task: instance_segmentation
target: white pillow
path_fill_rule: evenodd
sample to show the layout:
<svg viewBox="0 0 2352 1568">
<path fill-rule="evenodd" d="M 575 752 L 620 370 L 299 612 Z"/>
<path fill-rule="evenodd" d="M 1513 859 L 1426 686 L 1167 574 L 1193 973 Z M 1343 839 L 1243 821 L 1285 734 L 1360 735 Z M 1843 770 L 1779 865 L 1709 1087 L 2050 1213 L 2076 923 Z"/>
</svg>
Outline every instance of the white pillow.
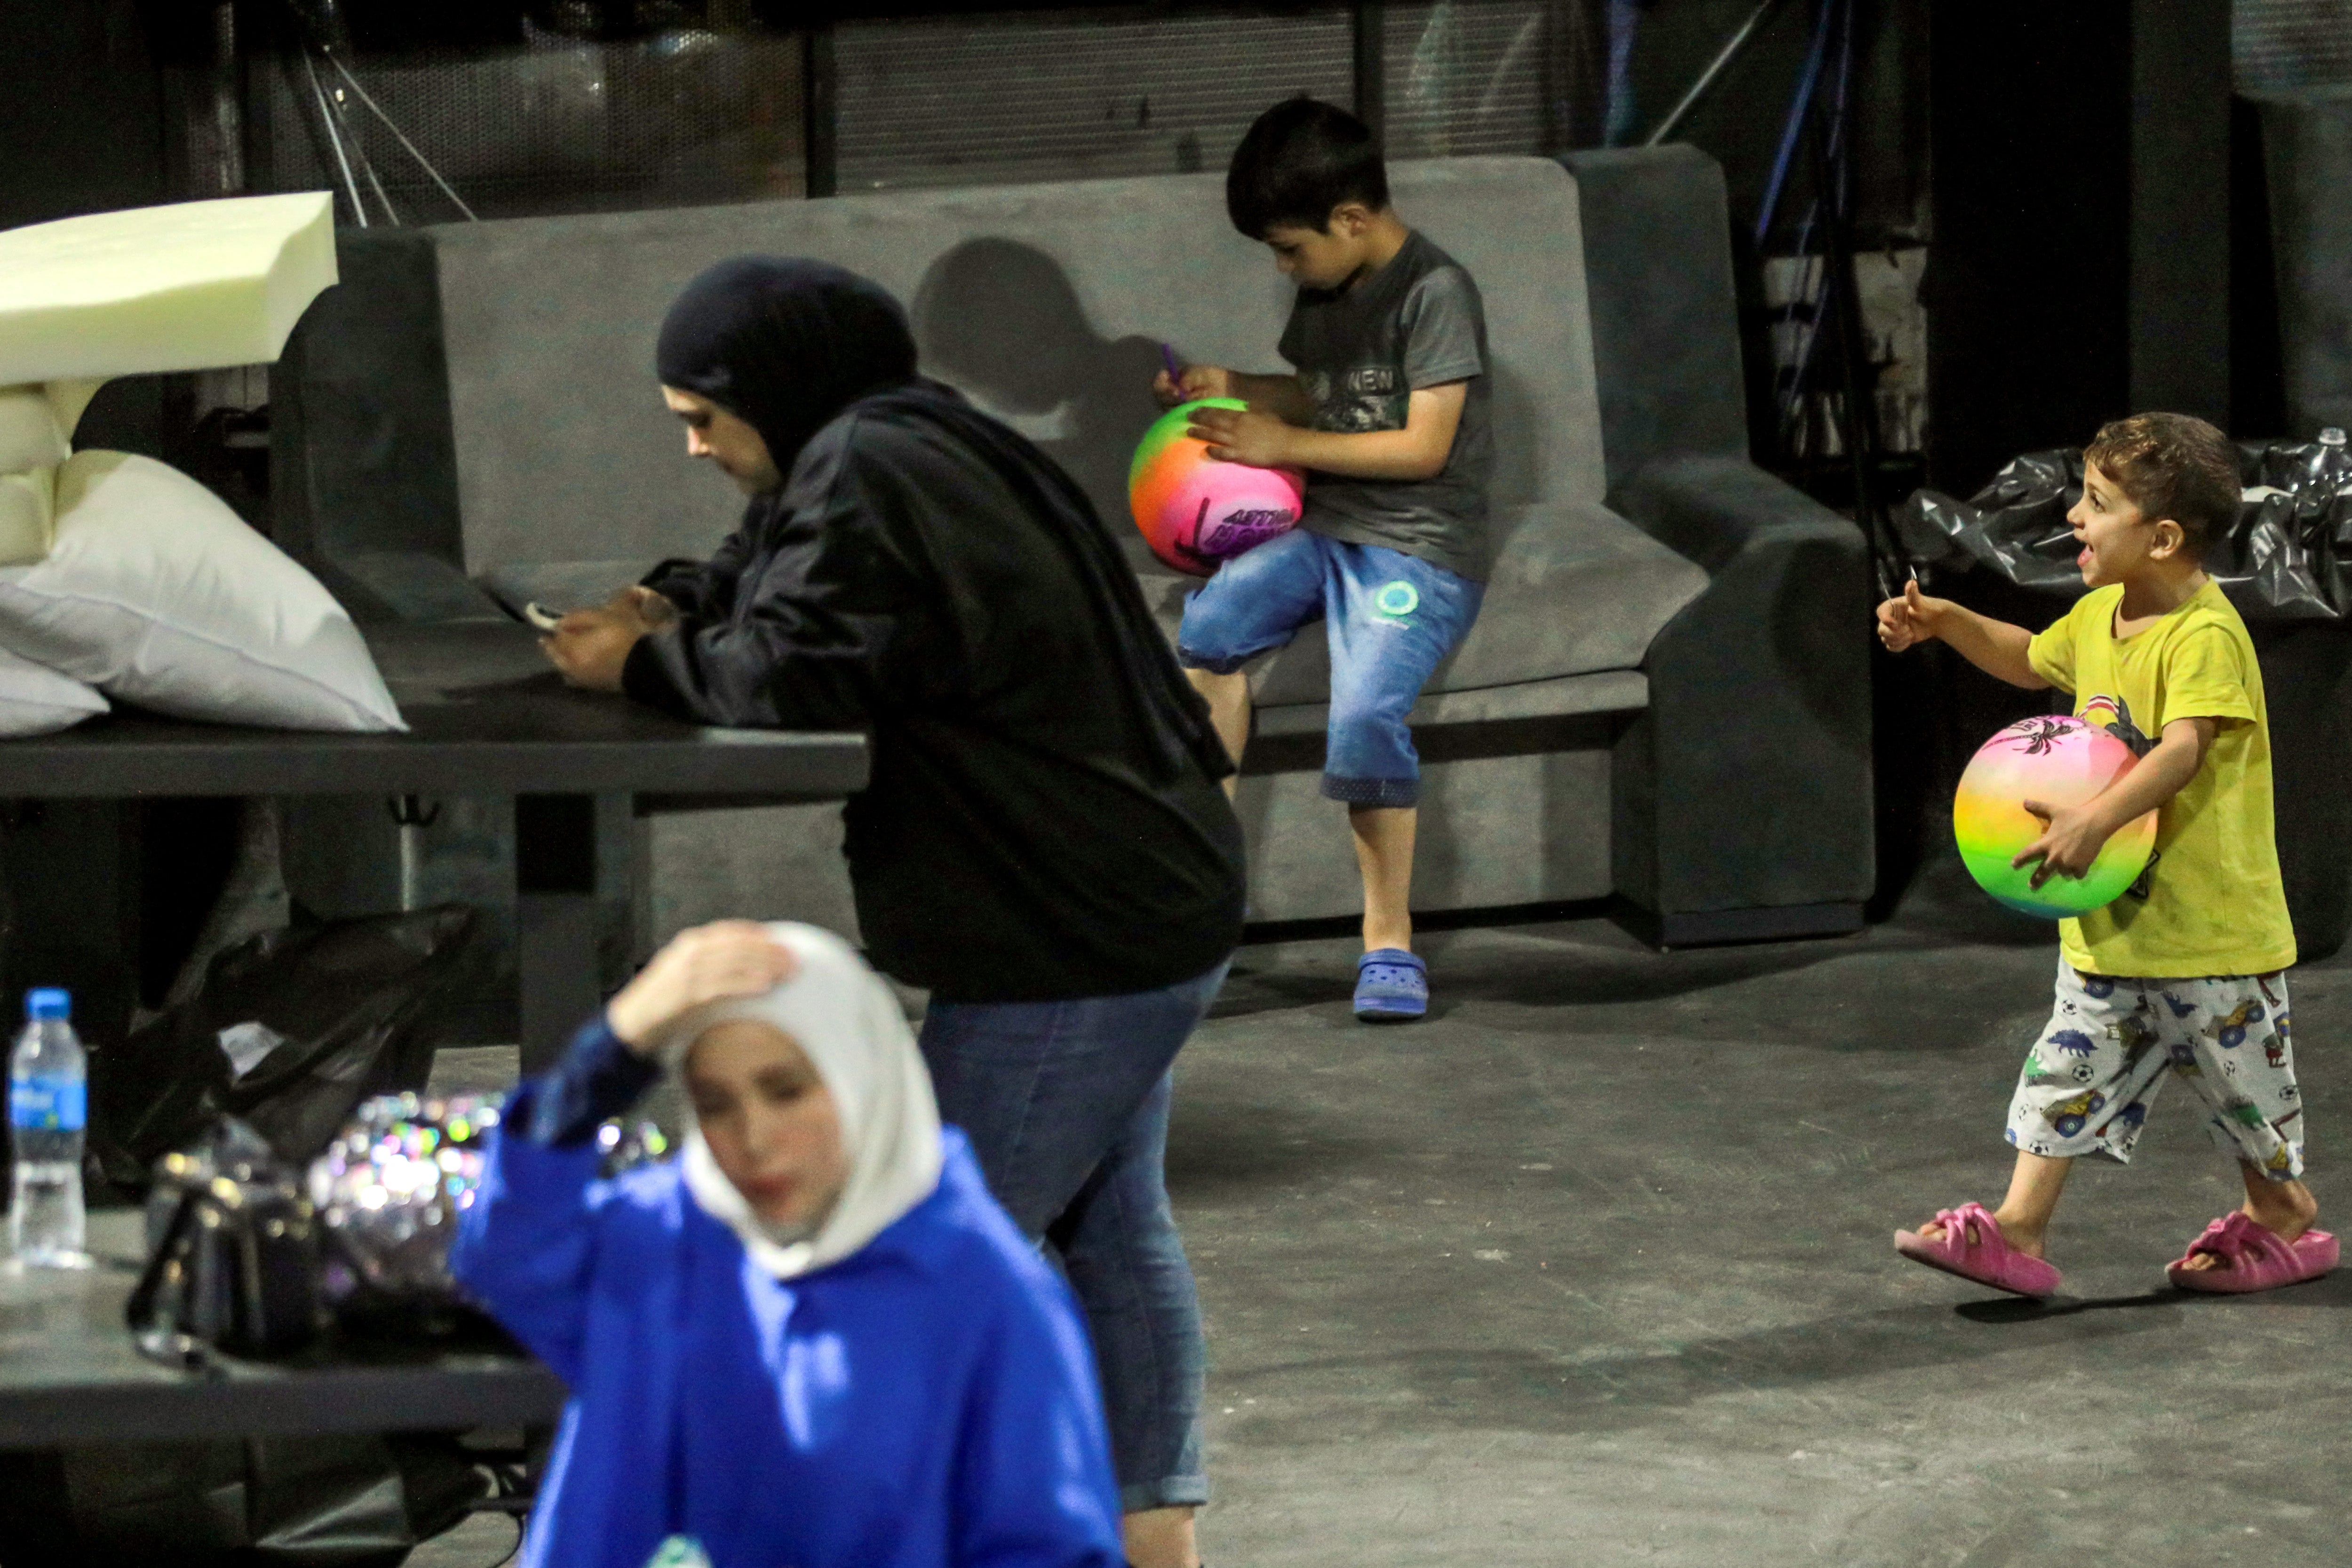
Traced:
<svg viewBox="0 0 2352 1568">
<path fill-rule="evenodd" d="M 13 738 L 53 733 L 110 710 L 106 699 L 89 686 L 0 648 L 0 737 Z"/>
<path fill-rule="evenodd" d="M 84 450 L 57 468 L 53 543 L 46 560 L 0 569 L 0 647 L 123 700 L 177 717 L 278 728 L 370 731 L 406 728 L 355 626 L 325 588 L 194 479 L 149 458 Z"/>
</svg>

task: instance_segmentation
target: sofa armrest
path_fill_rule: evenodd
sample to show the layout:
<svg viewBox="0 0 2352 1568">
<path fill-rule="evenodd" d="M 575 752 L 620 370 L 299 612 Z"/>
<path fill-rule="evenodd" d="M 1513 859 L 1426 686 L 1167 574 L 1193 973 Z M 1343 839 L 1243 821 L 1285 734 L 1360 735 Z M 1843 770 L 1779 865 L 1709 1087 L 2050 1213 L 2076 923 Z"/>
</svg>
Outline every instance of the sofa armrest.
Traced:
<svg viewBox="0 0 2352 1568">
<path fill-rule="evenodd" d="M 1697 453 L 1739 458 L 1750 449 L 1727 198 L 1724 172 L 1712 157 L 1685 143 L 1654 147 L 1591 149 L 1561 155 L 1576 181 L 1608 484 L 1616 491 L 1661 456 Z"/>
<path fill-rule="evenodd" d="M 1647 652 L 1652 706 L 1621 740 L 1616 762 L 1612 858 L 1617 889 L 1656 918 L 1666 943 L 1811 934 L 1857 929 L 1875 879 L 1869 620 L 1871 599 L 1865 543 L 1856 526 L 1742 459 L 1682 455 L 1647 463 L 1611 500 L 1622 516 L 1707 570 L 1709 585 L 1661 630 Z"/>
</svg>

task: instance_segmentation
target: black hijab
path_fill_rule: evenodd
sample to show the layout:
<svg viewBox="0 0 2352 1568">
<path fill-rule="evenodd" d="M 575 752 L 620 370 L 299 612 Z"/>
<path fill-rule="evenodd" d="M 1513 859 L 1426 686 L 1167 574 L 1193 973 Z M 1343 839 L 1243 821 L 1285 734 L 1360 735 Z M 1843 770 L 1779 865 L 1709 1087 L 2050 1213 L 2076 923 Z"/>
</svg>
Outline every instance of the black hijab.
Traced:
<svg viewBox="0 0 2352 1568">
<path fill-rule="evenodd" d="M 661 384 L 700 395 L 746 420 L 760 432 L 780 473 L 789 475 L 800 452 L 821 428 L 854 405 L 929 426 L 985 461 L 1062 547 L 1089 600 L 1110 623 L 1120 655 L 1103 678 L 1125 685 L 1133 709 L 1144 720 L 1147 770 L 1164 781 L 1185 767 L 1200 767 L 1213 780 L 1233 771 L 1203 702 L 1181 674 L 1127 563 L 1086 496 L 1051 458 L 1013 430 L 980 413 L 951 389 L 916 376 L 917 353 L 903 310 L 882 287 L 838 267 L 810 259 L 742 256 L 698 275 L 670 309 L 658 336 L 657 363 Z"/>
<path fill-rule="evenodd" d="M 787 475 L 808 439 L 849 405 L 867 394 L 908 382 L 915 374 L 917 351 L 899 303 L 879 285 L 843 268 L 814 259 L 746 256 L 718 263 L 695 278 L 668 310 L 659 334 L 656 357 L 661 384 L 699 395 L 745 420 L 760 433 L 779 472 Z"/>
</svg>

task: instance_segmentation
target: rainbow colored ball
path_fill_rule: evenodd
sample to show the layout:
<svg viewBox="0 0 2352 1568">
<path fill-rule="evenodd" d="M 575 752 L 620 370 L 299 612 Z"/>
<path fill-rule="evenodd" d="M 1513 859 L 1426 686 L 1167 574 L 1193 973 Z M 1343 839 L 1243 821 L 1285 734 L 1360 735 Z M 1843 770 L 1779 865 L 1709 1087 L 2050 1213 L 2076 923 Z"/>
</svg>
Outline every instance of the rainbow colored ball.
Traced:
<svg viewBox="0 0 2352 1568">
<path fill-rule="evenodd" d="M 2039 861 L 2016 868 L 2011 861 L 2045 831 L 2045 824 L 2024 807 L 2028 799 L 2054 809 L 2082 805 L 2098 795 L 2137 762 L 2128 745 L 2106 730 L 2073 717 L 2041 717 L 2019 721 L 1999 731 L 1978 751 L 1962 775 L 1952 808 L 1955 837 L 1964 863 L 1976 882 L 2000 903 L 2027 914 L 2053 919 L 2082 915 L 2114 901 L 2142 874 L 2153 852 L 2158 814 L 2151 811 L 2112 835 L 2082 879 L 2053 874 L 2037 889 L 2031 883 Z"/>
<path fill-rule="evenodd" d="M 1156 557 L 1179 571 L 1203 577 L 1213 573 L 1221 563 L 1295 527 L 1304 506 L 1304 477 L 1295 469 L 1259 468 L 1210 458 L 1207 445 L 1189 434 L 1193 412 L 1205 406 L 1240 410 L 1247 405 L 1236 398 L 1211 398 L 1186 403 L 1168 411 L 1149 428 L 1136 450 L 1128 478 L 1133 518 Z"/>
</svg>

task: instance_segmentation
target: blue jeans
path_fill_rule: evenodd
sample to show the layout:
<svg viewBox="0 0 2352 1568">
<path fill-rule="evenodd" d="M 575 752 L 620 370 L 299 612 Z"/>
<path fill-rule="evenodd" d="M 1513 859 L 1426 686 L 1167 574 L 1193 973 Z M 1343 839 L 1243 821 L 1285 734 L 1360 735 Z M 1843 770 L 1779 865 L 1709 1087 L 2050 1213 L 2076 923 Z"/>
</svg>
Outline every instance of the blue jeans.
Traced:
<svg viewBox="0 0 2352 1568">
<path fill-rule="evenodd" d="M 1326 760 L 1321 788 L 1327 797 L 1358 805 L 1397 807 L 1417 805 L 1420 770 L 1407 719 L 1425 682 L 1473 625 L 1483 599 L 1483 584 L 1414 556 L 1381 546 L 1342 542 L 1298 527 L 1224 563 L 1210 581 L 1188 598 L 1178 639 L 1181 664 L 1228 674 L 1259 655 L 1287 643 L 1301 626 L 1319 618 L 1327 620 L 1331 668 Z"/>
<path fill-rule="evenodd" d="M 1217 994 L 1227 967 L 1223 963 L 1202 977 L 1151 992 L 1055 1002 L 929 1005 L 919 1038 L 945 1121 L 964 1130 L 993 1194 L 1026 1234 L 1051 1247 L 1087 1317 L 1103 1390 L 1123 1510 L 1204 1503 L 1208 1495 L 1199 1422 L 1206 1357 L 1194 1285 L 1162 1179 L 1174 1058 Z"/>
</svg>

